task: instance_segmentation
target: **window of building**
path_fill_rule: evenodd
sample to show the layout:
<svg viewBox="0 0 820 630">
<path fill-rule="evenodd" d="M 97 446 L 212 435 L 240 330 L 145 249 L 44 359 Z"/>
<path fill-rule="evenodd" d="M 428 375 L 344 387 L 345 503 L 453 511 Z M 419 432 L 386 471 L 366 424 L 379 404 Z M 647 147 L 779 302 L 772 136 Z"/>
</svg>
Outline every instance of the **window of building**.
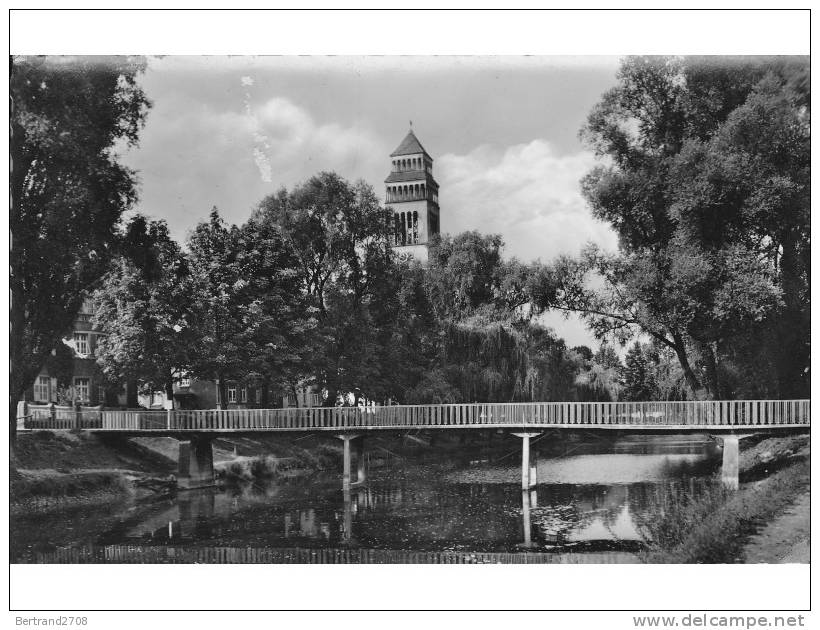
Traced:
<svg viewBox="0 0 820 630">
<path fill-rule="evenodd" d="M 98 386 L 97 395 L 97 404 L 105 404 L 106 400 L 106 394 L 104 386 L 100 385 Z"/>
<path fill-rule="evenodd" d="M 189 377 L 179 378 L 179 386 L 182 387 L 190 387 L 191 383 L 191 379 Z"/>
<path fill-rule="evenodd" d="M 228 397 L 228 402 L 231 403 L 236 403 L 237 399 L 237 388 L 235 387 L 229 387 L 227 391 Z"/>
<path fill-rule="evenodd" d="M 240 390 L 240 402 L 245 403 L 247 402 L 247 387 L 242 387 Z"/>
<path fill-rule="evenodd" d="M 255 400 L 257 404 L 261 404 L 262 400 L 262 389 L 258 387 L 255 391 Z"/>
<path fill-rule="evenodd" d="M 40 376 L 35 383 L 34 388 L 34 399 L 38 402 L 48 402 L 50 399 L 50 378 L 46 376 Z"/>
<path fill-rule="evenodd" d="M 89 355 L 89 342 L 87 333 L 79 333 L 75 332 L 73 336 L 74 341 L 74 345 L 76 353 L 80 355 Z"/>
<path fill-rule="evenodd" d="M 74 378 L 74 385 L 76 400 L 80 402 L 88 402 L 90 393 L 90 379 L 77 377 L 78 378 Z"/>
</svg>

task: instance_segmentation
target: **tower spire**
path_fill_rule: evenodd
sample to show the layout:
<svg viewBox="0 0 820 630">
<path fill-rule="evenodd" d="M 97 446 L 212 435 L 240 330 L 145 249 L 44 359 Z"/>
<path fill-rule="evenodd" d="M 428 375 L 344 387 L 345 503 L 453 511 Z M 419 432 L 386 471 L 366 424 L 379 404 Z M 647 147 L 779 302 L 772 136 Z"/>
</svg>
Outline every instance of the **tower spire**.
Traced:
<svg viewBox="0 0 820 630">
<path fill-rule="evenodd" d="M 386 180 L 386 203 L 393 213 L 394 221 L 394 248 L 401 253 L 410 254 L 425 263 L 428 259 L 428 244 L 431 238 L 439 233 L 438 185 L 432 174 L 433 161 L 414 133 L 410 119 L 410 130 L 395 151 L 390 155 L 392 168 Z"/>
</svg>

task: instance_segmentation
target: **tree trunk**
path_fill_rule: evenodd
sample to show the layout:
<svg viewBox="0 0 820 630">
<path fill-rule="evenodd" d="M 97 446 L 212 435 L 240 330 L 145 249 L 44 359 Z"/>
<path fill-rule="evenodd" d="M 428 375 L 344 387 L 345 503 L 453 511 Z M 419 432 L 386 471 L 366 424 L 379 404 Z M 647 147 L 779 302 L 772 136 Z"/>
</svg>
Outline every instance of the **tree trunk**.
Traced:
<svg viewBox="0 0 820 630">
<path fill-rule="evenodd" d="M 703 387 L 697 376 L 692 368 L 688 358 L 685 345 L 681 336 L 674 332 L 672 336 L 674 343 L 673 348 L 683 370 L 686 381 L 693 393 L 697 398 L 702 393 Z"/>
<path fill-rule="evenodd" d="M 780 262 L 780 285 L 783 291 L 784 309 L 779 313 L 775 336 L 776 344 L 772 351 L 777 376 L 778 396 L 782 398 L 795 398 L 808 397 L 810 393 L 808 370 L 810 362 L 810 347 L 808 341 L 810 337 L 810 313 L 807 299 L 803 296 L 804 281 L 801 275 L 801 267 L 798 250 L 799 236 L 791 229 L 780 239 L 783 251 Z"/>
<path fill-rule="evenodd" d="M 173 390 L 173 376 L 171 379 L 166 382 L 165 387 L 165 391 L 166 397 L 170 404 L 168 408 L 172 410 L 175 408 L 175 404 Z"/>
<path fill-rule="evenodd" d="M 222 374 L 217 374 L 215 378 L 216 396 L 215 405 L 217 409 L 221 409 L 225 407 L 226 402 L 224 396 L 225 391 L 224 386 L 224 379 L 222 378 Z"/>
<path fill-rule="evenodd" d="M 711 344 L 707 343 L 700 343 L 699 348 L 705 367 L 705 385 L 711 399 L 720 399 L 720 388 L 717 361 L 716 353 Z"/>
<path fill-rule="evenodd" d="M 136 408 L 139 406 L 138 395 L 138 390 L 137 381 L 133 379 L 126 380 L 126 408 Z"/>
</svg>

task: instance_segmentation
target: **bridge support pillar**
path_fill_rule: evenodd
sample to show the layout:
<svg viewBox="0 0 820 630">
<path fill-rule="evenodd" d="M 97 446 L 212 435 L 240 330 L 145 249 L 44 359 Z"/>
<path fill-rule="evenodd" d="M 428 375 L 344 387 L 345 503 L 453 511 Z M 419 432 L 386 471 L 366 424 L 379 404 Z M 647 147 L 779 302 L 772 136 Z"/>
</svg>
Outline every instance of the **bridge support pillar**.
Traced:
<svg viewBox="0 0 820 630">
<path fill-rule="evenodd" d="M 530 450 L 530 438 L 540 435 L 540 433 L 531 433 L 514 433 L 513 435 L 522 438 L 522 490 L 528 490 L 536 485 L 536 478 L 535 467 L 531 465 Z"/>
<path fill-rule="evenodd" d="M 213 486 L 215 482 L 213 459 L 212 439 L 208 436 L 198 435 L 187 441 L 179 442 L 179 452 L 178 487 L 188 489 Z"/>
<path fill-rule="evenodd" d="M 360 437 L 359 434 L 348 434 L 346 433 L 335 436 L 343 441 L 343 489 L 347 489 L 349 491 L 351 480 L 351 442 Z"/>
<path fill-rule="evenodd" d="M 727 435 L 723 437 L 723 455 L 721 476 L 723 485 L 727 488 L 732 489 L 738 489 L 739 485 L 739 446 L 740 436 L 736 435 Z"/>
</svg>

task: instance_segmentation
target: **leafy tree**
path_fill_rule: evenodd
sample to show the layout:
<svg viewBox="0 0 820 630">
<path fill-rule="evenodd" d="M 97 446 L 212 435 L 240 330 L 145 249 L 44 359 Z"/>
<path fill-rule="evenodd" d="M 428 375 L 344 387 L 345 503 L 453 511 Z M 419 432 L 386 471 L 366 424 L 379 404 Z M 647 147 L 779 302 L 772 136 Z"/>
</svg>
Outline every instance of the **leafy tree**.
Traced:
<svg viewBox="0 0 820 630">
<path fill-rule="evenodd" d="M 808 393 L 809 121 L 806 59 L 748 59 L 734 62 L 670 58 L 630 58 L 619 71 L 619 82 L 592 111 L 582 134 L 609 163 L 588 173 L 581 186 L 595 216 L 610 223 L 619 235 L 620 254 L 610 256 L 590 247 L 578 259 L 562 258 L 536 272 L 530 288 L 536 305 L 580 312 L 598 336 L 613 335 L 623 340 L 640 331 L 675 353 L 691 390 L 712 397 L 732 396 L 742 392 L 786 396 Z M 753 385 L 737 374 L 760 375 Z"/>
<path fill-rule="evenodd" d="M 224 390 L 225 378 L 237 378 L 246 366 L 245 357 L 241 354 L 242 338 L 245 329 L 242 308 L 249 300 L 245 294 L 249 286 L 248 280 L 240 275 L 237 261 L 238 251 L 238 227 L 226 225 L 214 206 L 208 221 L 198 224 L 190 236 L 187 243 L 190 271 L 197 301 L 192 307 L 190 324 L 198 333 L 197 343 L 191 348 L 191 372 L 199 378 L 216 380 Z"/>
<path fill-rule="evenodd" d="M 609 344 L 603 342 L 597 351 L 593 354 L 591 350 L 585 346 L 580 346 L 588 352 L 589 359 L 585 359 L 579 367 L 579 371 L 575 383 L 578 388 L 578 396 L 580 400 L 599 401 L 614 401 L 619 399 L 621 387 L 619 379 L 622 365 L 617 354 Z M 582 357 L 588 356 L 584 353 Z"/>
<path fill-rule="evenodd" d="M 191 309 L 191 328 L 196 331 L 197 342 L 191 350 L 191 372 L 201 378 L 218 379 L 223 390 L 227 378 L 258 386 L 272 384 L 279 392 L 292 387 L 306 371 L 305 363 L 312 350 L 311 342 L 314 325 L 314 309 L 301 292 L 301 278 L 295 252 L 283 236 L 280 225 L 253 219 L 241 228 L 226 225 L 214 207 L 208 221 L 199 224 L 188 240 L 190 266 L 195 295 Z"/>
<path fill-rule="evenodd" d="M 187 262 L 177 243 L 170 238 L 166 224 L 161 221 L 150 222 L 138 216 L 129 224 L 131 255 L 117 258 L 92 298 L 96 304 L 95 323 L 105 335 L 101 337 L 96 350 L 98 364 L 107 380 L 113 383 L 137 381 L 153 390 L 162 389 L 173 401 L 173 382 L 180 372 L 187 371 L 190 365 L 189 350 L 195 346 L 194 330 L 190 327 L 190 309 L 194 293 Z"/>
<path fill-rule="evenodd" d="M 604 342 L 600 345 L 593 358 L 593 361 L 605 369 L 619 369 L 622 365 L 620 358 L 612 347 L 612 346 Z"/>
<path fill-rule="evenodd" d="M 655 342 L 643 343 L 636 341 L 629 349 L 625 358 L 625 363 L 617 370 L 621 385 L 620 398 L 624 400 L 684 400 L 690 397 L 691 393 L 686 386 L 682 371 L 673 353 L 665 346 Z"/>
<path fill-rule="evenodd" d="M 38 373 L 46 358 L 71 326 L 85 295 L 105 272 L 117 239 L 117 226 L 123 211 L 130 207 L 136 198 L 134 173 L 117 162 L 116 147 L 134 145 L 150 104 L 136 80 L 145 63 L 131 58 L 50 58 L 16 57 L 11 60 L 10 180 L 12 249 L 10 255 L 11 328 L 10 433 L 13 443 L 16 430 L 15 405 Z"/>
<path fill-rule="evenodd" d="M 620 376 L 622 387 L 621 396 L 623 400 L 636 401 L 644 401 L 653 399 L 656 394 L 656 386 L 651 374 L 650 360 L 641 342 L 635 342 L 627 352 L 624 364 L 620 370 Z"/>
<path fill-rule="evenodd" d="M 378 339 L 385 336 L 386 315 L 397 296 L 384 293 L 393 281 L 394 266 L 391 246 L 392 226 L 388 212 L 380 205 L 372 187 L 361 181 L 352 185 L 334 173 L 323 172 L 290 191 L 283 189 L 261 201 L 252 218 L 255 222 L 277 225 L 296 258 L 301 291 L 317 310 L 316 351 L 312 357 L 316 384 L 327 391 L 327 401 L 333 405 L 341 394 L 352 392 L 356 397 L 375 398 L 380 394 L 370 388 L 389 367 L 379 362 Z"/>
<path fill-rule="evenodd" d="M 468 231 L 452 237 L 445 235 L 434 238 L 430 248 L 430 262 L 426 281 L 428 293 L 436 315 L 440 319 L 458 319 L 469 315 L 481 306 L 492 303 L 501 290 L 501 249 L 504 243 L 499 235 L 482 235 L 474 231 Z"/>
<path fill-rule="evenodd" d="M 593 361 L 594 355 L 592 351 L 588 346 L 584 345 L 574 346 L 571 350 L 577 354 L 582 361 L 586 364 L 591 364 Z"/>
<path fill-rule="evenodd" d="M 263 385 L 263 403 L 268 404 L 266 397 L 269 384 L 275 391 L 294 393 L 296 386 L 310 376 L 311 357 L 316 353 L 316 309 L 312 302 L 302 291 L 297 257 L 286 241 L 279 225 L 251 220 L 239 229 L 236 239 L 238 275 L 249 283 L 246 302 L 243 306 L 244 328 L 241 337 L 246 364 L 245 381 L 256 386 Z"/>
</svg>

